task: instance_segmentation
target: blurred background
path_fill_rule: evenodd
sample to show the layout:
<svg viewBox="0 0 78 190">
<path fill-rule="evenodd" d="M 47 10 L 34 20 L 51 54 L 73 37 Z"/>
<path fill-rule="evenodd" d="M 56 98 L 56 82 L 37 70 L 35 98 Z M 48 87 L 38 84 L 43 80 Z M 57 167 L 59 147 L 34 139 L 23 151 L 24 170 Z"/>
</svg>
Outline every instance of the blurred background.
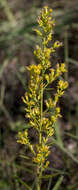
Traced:
<svg viewBox="0 0 78 190">
<path fill-rule="evenodd" d="M 36 190 L 35 182 L 33 172 L 33 170 L 35 174 L 35 169 L 32 163 L 25 158 L 21 158 L 21 155 L 28 155 L 30 154 L 29 150 L 24 147 L 16 142 L 17 136 L 18 131 L 23 131 L 24 129 L 29 127 L 25 118 L 25 107 L 21 99 L 21 98 L 28 89 L 29 74 L 25 71 L 25 66 L 36 62 L 33 52 L 36 44 L 39 44 L 40 42 L 39 38 L 34 34 L 33 30 L 37 25 L 37 18 L 39 14 L 42 7 L 46 5 L 53 9 L 53 16 L 55 20 L 56 24 L 54 28 L 54 40 L 58 40 L 63 42 L 63 46 L 52 56 L 52 61 L 57 62 L 65 62 L 68 72 L 63 77 L 69 82 L 69 86 L 64 95 L 60 100 L 60 104 L 61 110 L 63 117 L 57 121 L 55 128 L 55 136 L 53 140 L 52 153 L 49 158 L 50 162 L 50 166 L 46 172 L 42 181 L 42 190 L 78 190 L 78 0 L 58 0 L 21 0 L 0 0 L 0 190 L 21 190 L 28 189 L 30 190 L 28 185 L 32 186 L 32 190 Z M 30 137 L 33 142 L 36 140 L 32 131 L 30 129 Z M 49 90 L 45 96 L 49 97 L 51 96 L 51 92 Z"/>
</svg>

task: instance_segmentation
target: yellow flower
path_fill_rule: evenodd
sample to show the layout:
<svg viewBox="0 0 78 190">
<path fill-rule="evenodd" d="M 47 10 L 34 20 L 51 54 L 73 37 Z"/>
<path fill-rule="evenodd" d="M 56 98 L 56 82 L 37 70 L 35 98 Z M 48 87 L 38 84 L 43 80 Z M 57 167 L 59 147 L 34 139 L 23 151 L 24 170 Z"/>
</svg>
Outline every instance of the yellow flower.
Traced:
<svg viewBox="0 0 78 190">
<path fill-rule="evenodd" d="M 58 88 L 62 89 L 62 90 L 67 88 L 68 86 L 68 82 L 66 80 L 65 82 L 62 80 L 61 79 L 58 83 Z"/>
<path fill-rule="evenodd" d="M 62 63 L 60 68 L 61 72 L 67 72 L 67 70 L 64 63 Z"/>
<path fill-rule="evenodd" d="M 21 132 L 18 133 L 18 136 L 19 140 L 18 138 L 17 142 L 25 145 L 29 144 L 28 133 L 28 131 L 26 129 L 23 133 Z"/>
<path fill-rule="evenodd" d="M 56 117 L 62 117 L 60 113 L 60 107 L 56 107 Z"/>
<path fill-rule="evenodd" d="M 48 132 L 48 136 L 50 137 L 53 136 L 54 132 L 54 129 L 51 127 Z"/>
<path fill-rule="evenodd" d="M 51 120 L 53 123 L 56 122 L 56 116 L 51 116 Z"/>
<path fill-rule="evenodd" d="M 42 144 L 40 148 L 37 144 L 37 153 L 33 160 L 34 162 L 38 164 L 43 166 L 44 164 L 44 168 L 46 166 L 47 167 L 49 163 L 46 164 L 45 162 L 47 157 L 48 157 L 49 153 L 50 153 L 49 148 L 47 145 L 43 144 Z"/>
<path fill-rule="evenodd" d="M 36 35 L 42 36 L 42 34 L 38 29 L 34 29 L 34 31 L 38 34 Z"/>
<path fill-rule="evenodd" d="M 57 48 L 62 46 L 62 43 L 58 41 L 57 40 L 54 44 L 54 48 Z"/>
<path fill-rule="evenodd" d="M 33 64 L 28 66 L 27 69 L 29 71 L 30 75 L 30 79 L 28 88 L 28 92 L 26 92 L 24 97 L 22 97 L 23 102 L 27 105 L 25 109 L 26 113 L 26 118 L 27 116 L 29 122 L 29 126 L 33 128 L 37 135 L 38 140 L 36 144 L 36 145 L 33 146 L 30 142 L 28 135 L 28 131 L 27 129 L 23 132 L 19 132 L 18 134 L 18 138 L 17 142 L 28 146 L 33 154 L 33 158 L 32 159 L 35 164 L 36 162 L 37 170 L 37 176 L 41 177 L 42 172 L 48 167 L 49 163 L 49 161 L 47 161 L 48 155 L 50 154 L 50 150 L 49 139 L 54 133 L 54 124 L 59 116 L 60 118 L 61 116 L 60 111 L 60 107 L 57 106 L 58 101 L 60 97 L 64 94 L 64 92 L 68 85 L 67 81 L 61 80 L 60 79 L 62 74 L 67 71 L 64 63 L 58 63 L 53 67 L 51 64 L 51 55 L 57 50 L 55 49 L 59 47 L 63 44 L 58 41 L 55 41 L 54 45 L 51 47 L 49 43 L 51 40 L 52 42 L 53 28 L 55 22 L 52 17 L 52 12 L 53 10 L 48 8 L 46 5 L 42 10 L 38 19 L 38 23 L 39 25 L 38 29 L 35 29 L 35 31 L 40 38 L 42 43 L 41 46 L 37 45 L 35 50 L 34 53 L 36 57 L 38 60 L 37 64 Z M 44 94 L 45 90 L 49 90 L 46 87 L 56 80 L 59 78 L 59 82 L 55 83 L 57 84 L 56 88 L 56 92 L 53 96 L 53 92 L 52 94 L 52 98 L 47 98 L 49 99 L 45 101 L 46 107 L 45 111 L 44 109 L 43 111 L 44 98 Z"/>
</svg>

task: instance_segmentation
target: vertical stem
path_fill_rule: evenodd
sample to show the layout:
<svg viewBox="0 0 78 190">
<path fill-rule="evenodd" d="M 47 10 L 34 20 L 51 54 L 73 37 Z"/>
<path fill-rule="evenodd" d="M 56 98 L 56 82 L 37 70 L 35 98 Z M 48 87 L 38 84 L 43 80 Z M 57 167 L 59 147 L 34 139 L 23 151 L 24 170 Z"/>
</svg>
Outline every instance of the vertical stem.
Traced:
<svg viewBox="0 0 78 190">
<path fill-rule="evenodd" d="M 40 183 L 38 181 L 37 186 L 37 190 L 40 190 Z"/>
<path fill-rule="evenodd" d="M 68 69 L 68 56 L 69 58 L 68 51 L 69 51 L 68 46 L 68 33 L 69 32 L 65 31 L 64 38 L 64 43 L 65 47 L 64 50 L 64 54 L 66 65 L 67 71 Z M 65 73 L 65 80 L 69 81 L 68 80 L 68 73 L 69 72 Z"/>
<path fill-rule="evenodd" d="M 42 123 L 42 119 L 43 107 L 43 78 L 42 78 L 41 91 L 41 117 L 40 130 L 40 134 L 39 141 L 40 145 L 41 143 L 42 138 L 41 140 L 42 132 L 41 134 Z M 42 75 L 42 77 L 43 77 L 43 76 Z"/>
<path fill-rule="evenodd" d="M 78 98 L 77 98 L 76 111 L 76 120 L 78 124 Z M 78 127 L 76 123 L 76 135 L 78 138 Z"/>
<path fill-rule="evenodd" d="M 68 40 L 68 33 L 67 28 L 64 35 L 64 46 L 65 46 L 64 50 L 64 54 L 65 60 L 67 70 L 68 72 L 68 67 L 69 65 L 68 61 L 69 57 L 69 53 Z M 68 118 L 71 123 L 71 115 L 70 111 L 71 107 L 69 106 L 68 113 Z M 65 74 L 65 80 L 69 81 L 68 80 L 68 73 L 67 71 Z M 68 94 L 67 99 L 69 105 L 70 105 L 70 98 Z"/>
<path fill-rule="evenodd" d="M 42 140 L 41 137 L 42 139 L 42 130 L 41 132 L 42 128 L 42 122 L 43 108 L 43 89 L 44 91 L 43 86 L 43 81 L 44 71 L 42 69 L 42 77 L 41 90 L 41 117 L 40 130 L 39 143 L 40 145 Z M 43 47 L 43 51 L 44 53 L 45 46 L 44 44 Z M 45 41 L 45 38 L 43 38 L 43 41 Z"/>
<path fill-rule="evenodd" d="M 41 89 L 41 115 L 40 128 L 39 138 L 39 142 L 40 146 L 42 142 L 42 124 L 43 110 L 43 94 L 44 90 L 43 86 L 44 72 L 42 69 L 42 76 Z M 42 174 L 42 165 L 40 171 L 38 178 L 37 185 L 37 190 L 38 190 L 42 189 L 40 187 L 40 178 Z M 45 46 L 44 44 L 43 47 L 43 51 L 44 53 Z M 44 61 L 43 60 L 43 62 L 44 62 Z"/>
</svg>

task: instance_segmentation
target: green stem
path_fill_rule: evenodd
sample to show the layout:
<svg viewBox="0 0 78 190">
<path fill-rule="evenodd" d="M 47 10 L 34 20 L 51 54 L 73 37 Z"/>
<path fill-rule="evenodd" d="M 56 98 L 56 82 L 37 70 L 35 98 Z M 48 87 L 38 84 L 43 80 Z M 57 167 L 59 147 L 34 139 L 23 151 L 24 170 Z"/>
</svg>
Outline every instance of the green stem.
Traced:
<svg viewBox="0 0 78 190">
<path fill-rule="evenodd" d="M 38 181 L 37 186 L 37 190 L 40 190 L 40 185 Z"/>
<path fill-rule="evenodd" d="M 39 144 L 41 144 L 42 138 L 42 123 L 43 109 L 43 93 L 44 89 L 43 85 L 44 71 L 43 69 L 42 71 L 42 77 L 41 90 L 41 117 L 40 130 L 39 140 Z M 43 53 L 45 49 L 45 45 L 43 45 Z M 43 38 L 43 41 L 45 41 L 45 38 Z M 43 44 L 43 43 L 42 42 L 42 44 Z M 44 62 L 44 61 L 43 60 L 43 62 Z"/>
<path fill-rule="evenodd" d="M 29 143 L 29 147 L 31 151 L 34 155 L 35 157 L 36 154 L 34 150 L 32 145 Z"/>
<path fill-rule="evenodd" d="M 41 133 L 42 127 L 42 120 L 43 108 L 43 80 L 42 78 L 42 82 L 41 86 L 42 84 L 41 89 L 41 117 L 40 130 L 39 142 L 41 145 L 41 141 L 42 139 L 41 140 L 42 136 L 42 131 Z M 43 76 L 42 75 L 42 77 L 43 77 Z"/>
</svg>

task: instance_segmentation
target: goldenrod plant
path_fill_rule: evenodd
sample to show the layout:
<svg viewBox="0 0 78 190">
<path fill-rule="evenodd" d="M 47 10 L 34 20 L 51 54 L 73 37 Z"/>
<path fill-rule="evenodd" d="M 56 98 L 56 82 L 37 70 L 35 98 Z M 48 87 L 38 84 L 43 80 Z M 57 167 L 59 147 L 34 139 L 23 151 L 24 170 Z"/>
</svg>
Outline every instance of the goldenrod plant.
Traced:
<svg viewBox="0 0 78 190">
<path fill-rule="evenodd" d="M 59 100 L 59 99 L 64 93 L 64 92 L 68 85 L 67 81 L 62 80 L 62 74 L 67 71 L 64 63 L 57 63 L 54 68 L 51 62 L 51 57 L 52 55 L 56 50 L 58 48 L 62 45 L 59 41 L 55 41 L 53 45 L 50 48 L 51 42 L 52 44 L 53 32 L 53 27 L 55 23 L 53 19 L 52 14 L 53 10 L 48 8 L 46 5 L 42 10 L 38 19 L 38 21 L 39 29 L 34 29 L 37 34 L 41 39 L 41 46 L 37 45 L 35 50 L 34 53 L 37 59 L 38 59 L 38 63 L 36 65 L 34 64 L 28 66 L 27 69 L 29 71 L 30 75 L 29 87 L 29 91 L 25 93 L 25 96 L 21 98 L 26 105 L 25 112 L 26 110 L 26 118 L 28 118 L 30 127 L 34 129 L 35 130 L 38 137 L 38 142 L 34 145 L 33 145 L 29 138 L 28 129 L 27 129 L 23 132 L 19 132 L 18 134 L 18 138 L 17 142 L 29 147 L 29 148 L 32 153 L 32 162 L 36 164 L 36 174 L 37 190 L 41 190 L 41 180 L 43 173 L 48 166 L 49 165 L 48 156 L 51 152 L 50 150 L 49 139 L 53 136 L 54 132 L 54 125 L 58 117 L 61 117 L 60 111 L 60 107 L 57 104 Z M 48 86 L 49 85 L 53 83 L 55 80 L 57 85 L 56 92 L 57 93 L 54 93 L 53 97 L 46 100 L 44 100 L 44 94 L 45 90 Z M 46 106 L 46 107 L 45 111 L 43 108 L 43 99 Z"/>
</svg>

